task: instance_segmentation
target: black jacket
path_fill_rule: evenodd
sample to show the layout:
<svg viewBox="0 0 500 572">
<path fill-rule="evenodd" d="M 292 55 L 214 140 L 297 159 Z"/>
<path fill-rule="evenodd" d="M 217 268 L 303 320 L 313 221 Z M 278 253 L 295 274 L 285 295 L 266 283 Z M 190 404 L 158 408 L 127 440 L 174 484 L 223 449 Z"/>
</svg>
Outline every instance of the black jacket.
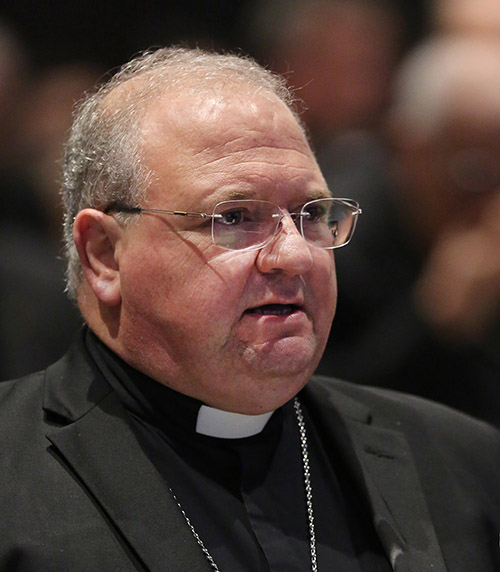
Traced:
<svg viewBox="0 0 500 572">
<path fill-rule="evenodd" d="M 75 344 L 64 358 L 44 372 L 15 381 L 0 384 L 0 434 L 3 442 L 0 457 L 0 572 L 82 572 L 147 570 L 177 572 L 209 572 L 210 567 L 156 469 L 140 447 L 126 413 L 113 391 L 92 363 L 81 344 Z M 327 450 L 335 450 L 373 517 L 374 526 L 393 566 L 398 572 L 486 572 L 500 569 L 500 436 L 494 428 L 433 403 L 384 390 L 362 387 L 327 378 L 313 378 L 301 395 L 304 406 L 316 421 Z"/>
</svg>

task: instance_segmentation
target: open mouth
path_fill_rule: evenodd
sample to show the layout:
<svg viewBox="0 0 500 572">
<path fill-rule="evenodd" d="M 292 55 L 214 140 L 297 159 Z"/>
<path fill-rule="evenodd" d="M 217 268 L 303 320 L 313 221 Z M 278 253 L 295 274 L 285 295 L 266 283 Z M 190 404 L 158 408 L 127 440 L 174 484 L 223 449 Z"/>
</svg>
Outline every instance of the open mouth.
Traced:
<svg viewBox="0 0 500 572">
<path fill-rule="evenodd" d="M 269 315 L 284 316 L 292 314 L 292 313 L 301 309 L 300 307 L 294 304 L 270 304 L 266 305 L 260 306 L 253 308 L 249 309 L 244 312 L 250 314 L 265 315 Z"/>
</svg>

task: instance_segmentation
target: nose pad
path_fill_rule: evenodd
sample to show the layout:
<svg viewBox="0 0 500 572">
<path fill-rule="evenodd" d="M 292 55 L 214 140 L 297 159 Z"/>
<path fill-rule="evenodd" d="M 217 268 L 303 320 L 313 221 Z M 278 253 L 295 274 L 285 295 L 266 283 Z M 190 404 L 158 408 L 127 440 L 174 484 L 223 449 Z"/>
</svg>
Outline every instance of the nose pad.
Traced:
<svg viewBox="0 0 500 572">
<path fill-rule="evenodd" d="M 302 236 L 293 219 L 289 214 L 282 214 L 277 231 L 273 238 L 263 249 L 259 251 L 257 259 L 257 266 L 261 272 L 270 273 L 268 272 L 276 273 L 280 272 L 293 275 L 303 274 L 311 269 L 313 260 L 310 246 Z"/>
<path fill-rule="evenodd" d="M 299 226 L 298 227 L 299 222 L 296 216 L 292 214 L 288 213 L 284 213 L 282 212 L 280 216 L 278 227 L 277 235 L 281 234 L 282 231 L 287 232 L 289 231 L 284 228 L 284 221 L 287 226 L 293 230 L 302 238 L 303 238 L 300 231 Z"/>
<path fill-rule="evenodd" d="M 306 241 L 303 237 L 300 231 L 296 221 L 295 217 L 289 213 L 285 213 L 281 212 L 280 217 L 277 228 L 274 235 L 270 241 L 267 246 L 275 247 L 273 246 L 283 240 L 284 236 L 286 239 L 290 234 L 293 239 L 294 238 L 303 242 L 305 246 L 308 246 Z"/>
</svg>

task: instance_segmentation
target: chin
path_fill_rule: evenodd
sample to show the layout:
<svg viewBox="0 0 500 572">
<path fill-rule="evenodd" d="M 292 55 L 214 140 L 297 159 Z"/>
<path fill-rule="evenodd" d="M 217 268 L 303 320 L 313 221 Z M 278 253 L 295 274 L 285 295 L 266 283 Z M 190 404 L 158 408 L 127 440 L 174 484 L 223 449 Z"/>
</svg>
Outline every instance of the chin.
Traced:
<svg viewBox="0 0 500 572">
<path fill-rule="evenodd" d="M 273 344 L 272 353 L 277 364 L 282 364 L 283 367 L 289 371 L 289 374 L 298 373 L 302 371 L 310 372 L 315 369 L 319 360 L 319 349 L 315 340 L 312 336 L 307 338 L 299 337 L 295 337 L 285 338 Z"/>
<path fill-rule="evenodd" d="M 304 378 L 306 383 L 318 364 L 320 356 L 317 346 L 308 339 L 298 338 L 286 338 L 260 346 L 247 348 L 244 356 L 249 367 L 258 378 L 271 379 L 283 379 Z"/>
</svg>

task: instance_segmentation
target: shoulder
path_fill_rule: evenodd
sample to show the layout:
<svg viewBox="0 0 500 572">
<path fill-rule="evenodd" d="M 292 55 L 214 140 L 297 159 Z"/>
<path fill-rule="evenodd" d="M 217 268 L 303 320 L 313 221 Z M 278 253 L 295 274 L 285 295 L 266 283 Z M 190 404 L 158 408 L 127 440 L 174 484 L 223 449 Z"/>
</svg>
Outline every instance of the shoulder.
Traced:
<svg viewBox="0 0 500 572">
<path fill-rule="evenodd" d="M 500 463 L 500 432 L 494 427 L 487 423 L 439 403 L 405 393 L 386 389 L 355 384 L 328 377 L 316 376 L 311 379 L 308 387 L 313 405 L 321 402 L 337 410 L 342 417 L 356 419 L 372 426 L 402 432 L 415 447 L 446 447 L 446 451 L 457 450 L 467 451 L 467 456 L 476 454 L 481 457 L 481 451 L 496 451 Z M 478 447 L 478 451 L 470 451 L 474 447 Z"/>
<path fill-rule="evenodd" d="M 5 441 L 9 443 L 9 447 L 4 448 L 0 453 L 0 474 L 11 475 L 12 468 L 24 465 L 28 466 L 46 450 L 48 443 L 45 436 L 49 427 L 44 409 L 45 379 L 45 372 L 41 371 L 16 380 L 0 382 L 0 433 Z"/>
<path fill-rule="evenodd" d="M 45 371 L 40 371 L 21 378 L 2 382 L 0 384 L 0 427 L 4 426 L 19 416 L 26 417 L 27 413 L 36 409 L 42 411 L 43 403 L 43 394 Z"/>
<path fill-rule="evenodd" d="M 307 400 L 306 407 L 312 418 L 317 420 L 318 426 L 324 437 L 334 438 L 330 442 L 339 443 L 363 457 L 373 449 L 372 445 L 377 444 L 379 450 L 400 452 L 399 459 L 411 465 L 421 484 L 431 506 L 441 506 L 443 491 L 446 490 L 450 500 L 445 504 L 452 505 L 481 514 L 500 513 L 500 432 L 493 426 L 443 405 L 404 393 L 352 384 L 328 378 L 313 378 L 307 388 Z"/>
<path fill-rule="evenodd" d="M 13 449 L 16 442 L 20 444 L 25 443 L 24 448 L 29 448 L 33 443 L 33 438 L 48 431 L 55 426 L 65 425 L 80 416 L 94 406 L 102 395 L 109 393 L 109 387 L 93 369 L 83 348 L 80 334 L 64 356 L 44 370 L 16 379 L 0 382 L 0 434 L 9 436 Z"/>
</svg>

